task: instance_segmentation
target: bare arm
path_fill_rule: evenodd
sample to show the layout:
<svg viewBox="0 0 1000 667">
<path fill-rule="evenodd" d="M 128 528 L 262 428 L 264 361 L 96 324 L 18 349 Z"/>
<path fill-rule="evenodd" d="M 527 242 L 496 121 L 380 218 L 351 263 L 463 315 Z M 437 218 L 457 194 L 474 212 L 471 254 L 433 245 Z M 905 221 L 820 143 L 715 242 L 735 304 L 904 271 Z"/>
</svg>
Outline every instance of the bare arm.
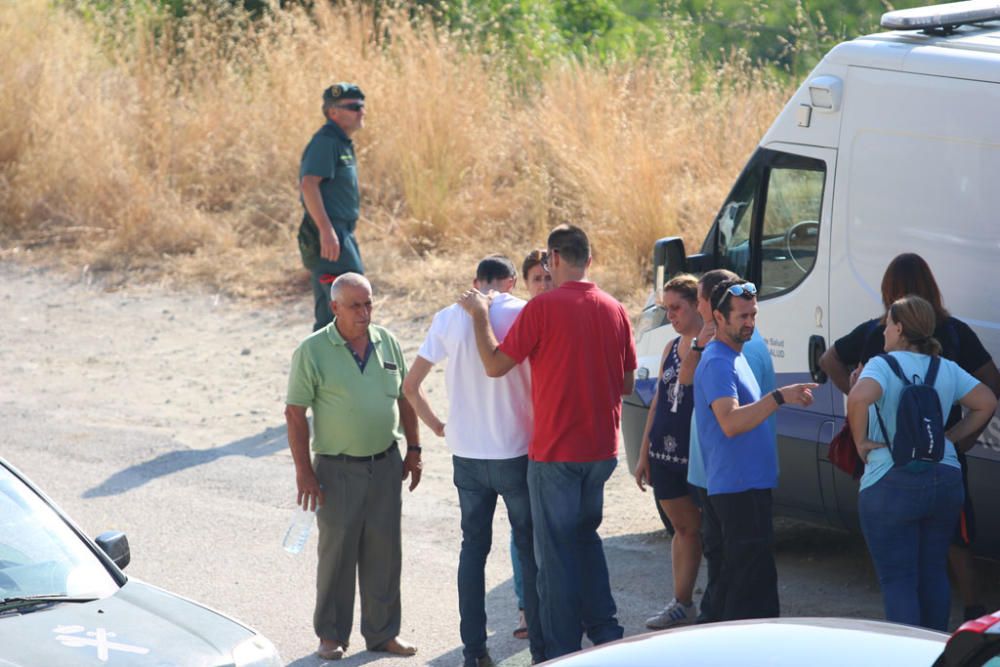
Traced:
<svg viewBox="0 0 1000 667">
<path fill-rule="evenodd" d="M 340 254 L 340 245 L 336 235 L 333 231 L 332 224 L 325 210 L 319 187 L 322 177 L 308 174 L 302 177 L 300 187 L 306 209 L 312 219 L 316 224 L 320 235 L 321 249 L 321 258 L 336 262 Z"/>
<path fill-rule="evenodd" d="M 998 398 L 1000 398 L 1000 371 L 991 359 L 973 373 L 973 376 L 989 389 Z"/>
<path fill-rule="evenodd" d="M 439 437 L 444 437 L 445 431 L 445 423 L 438 418 L 427 400 L 426 395 L 422 388 L 422 383 L 433 366 L 429 361 L 418 355 L 409 370 L 402 384 L 403 393 L 415 411 L 420 420 Z"/>
<path fill-rule="evenodd" d="M 649 439 L 649 435 L 657 407 L 659 394 L 660 382 L 664 360 L 670 347 L 669 342 L 663 351 L 658 368 L 656 388 L 648 410 L 641 442 L 641 447 L 634 474 L 636 482 L 640 489 L 645 492 L 645 483 L 649 483 L 649 468 L 648 455 L 651 444 Z"/>
<path fill-rule="evenodd" d="M 416 411 L 402 394 L 397 400 L 400 414 L 400 419 L 407 445 L 419 446 L 419 430 Z M 402 477 L 405 481 L 409 475 L 410 481 L 409 490 L 412 492 L 420 482 L 422 471 L 421 453 L 417 451 L 411 451 L 407 448 L 403 464 Z"/>
<path fill-rule="evenodd" d="M 979 383 L 958 402 L 967 409 L 964 417 L 945 434 L 955 445 L 958 450 L 963 453 L 971 449 L 979 435 L 985 428 L 994 414 L 997 404 L 997 398 L 985 384 Z"/>
<path fill-rule="evenodd" d="M 635 387 L 635 370 L 630 370 L 625 372 L 623 386 L 622 395 L 627 396 L 631 394 Z"/>
<path fill-rule="evenodd" d="M 820 368 L 828 375 L 830 380 L 840 391 L 846 395 L 850 392 L 850 371 L 839 357 L 834 346 L 831 346 L 824 352 L 819 361 Z"/>
<path fill-rule="evenodd" d="M 694 350 L 689 345 L 688 352 L 682 358 L 681 365 L 678 374 L 678 381 L 683 385 L 692 385 L 694 381 L 694 375 L 702 353 Z M 714 338 L 715 332 L 715 327 L 714 322 L 704 324 L 697 337 L 699 347 L 704 347 Z"/>
<path fill-rule="evenodd" d="M 711 408 L 716 417 L 725 436 L 732 437 L 749 431 L 761 424 L 777 410 L 779 405 L 772 395 L 768 394 L 757 401 L 743 406 L 739 406 L 737 398 L 733 397 L 718 398 L 711 403 Z M 813 383 L 800 383 L 778 388 L 786 403 L 807 406 L 812 403 L 812 390 L 819 385 Z"/>
<path fill-rule="evenodd" d="M 847 416 L 855 444 L 861 459 L 867 464 L 868 454 L 874 449 L 886 447 L 886 444 L 872 441 L 868 436 L 868 407 L 882 397 L 882 389 L 878 382 L 870 378 L 862 378 L 851 388 L 847 401 Z"/>
<path fill-rule="evenodd" d="M 996 397 L 1000 398 L 1000 373 L 992 359 L 991 359 L 973 373 L 973 376 L 989 389 Z M 973 433 L 958 440 L 949 437 L 955 445 L 956 449 L 961 453 L 965 453 L 973 447 L 977 441 L 979 437 L 989 424 L 989 419 L 978 430 Z"/>
<path fill-rule="evenodd" d="M 489 300 L 487 296 L 474 289 L 465 292 L 457 303 L 471 315 L 478 351 L 487 375 L 491 377 L 502 377 L 517 365 L 516 361 L 499 350 L 499 344 L 491 327 L 488 316 Z"/>
<path fill-rule="evenodd" d="M 324 495 L 314 471 L 310 459 L 309 442 L 310 433 L 306 413 L 307 407 L 286 404 L 285 413 L 289 445 L 296 473 L 297 497 L 297 504 L 307 510 L 315 510 L 324 503 Z"/>
</svg>

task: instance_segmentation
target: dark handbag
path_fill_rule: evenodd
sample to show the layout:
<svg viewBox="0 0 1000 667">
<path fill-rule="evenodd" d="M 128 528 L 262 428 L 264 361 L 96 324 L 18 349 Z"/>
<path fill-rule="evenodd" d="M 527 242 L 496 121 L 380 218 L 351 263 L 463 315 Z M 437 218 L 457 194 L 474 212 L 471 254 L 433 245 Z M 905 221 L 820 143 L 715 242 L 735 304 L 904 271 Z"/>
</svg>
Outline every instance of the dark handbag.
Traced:
<svg viewBox="0 0 1000 667">
<path fill-rule="evenodd" d="M 848 421 L 845 417 L 842 428 L 831 440 L 828 450 L 828 458 L 835 467 L 857 479 L 862 476 L 864 469 L 864 464 L 858 453 Z"/>
</svg>

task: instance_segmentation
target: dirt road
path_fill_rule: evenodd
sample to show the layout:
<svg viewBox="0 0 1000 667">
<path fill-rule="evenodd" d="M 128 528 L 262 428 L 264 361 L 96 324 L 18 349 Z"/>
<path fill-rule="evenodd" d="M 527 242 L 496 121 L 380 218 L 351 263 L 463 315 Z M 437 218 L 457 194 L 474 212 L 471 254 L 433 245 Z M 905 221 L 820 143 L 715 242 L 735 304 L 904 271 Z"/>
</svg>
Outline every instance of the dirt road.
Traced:
<svg viewBox="0 0 1000 667">
<path fill-rule="evenodd" d="M 169 293 L 150 285 L 108 293 L 86 280 L 6 263 L 0 265 L 0 421 L 0 453 L 35 480 L 92 535 L 110 527 L 127 531 L 134 555 L 127 572 L 235 615 L 272 638 L 288 663 L 318 665 L 311 628 L 315 559 L 312 541 L 303 555 L 288 557 L 279 545 L 294 505 L 294 481 L 282 414 L 290 353 L 311 322 L 307 296 L 294 303 L 260 308 L 207 295 Z M 424 428 L 425 475 L 417 491 L 404 494 L 403 634 L 421 646 L 417 658 L 386 663 L 456 665 L 461 661 L 455 580 L 460 539 L 457 503 L 445 444 Z M 834 531 L 779 521 L 777 544 L 782 613 L 791 616 L 881 617 L 880 595 L 862 542 Z M 620 618 L 628 635 L 644 632 L 643 619 L 670 598 L 669 544 L 655 514 L 651 495 L 640 493 L 625 469 L 624 457 L 607 487 L 604 537 Z M 527 664 L 526 642 L 511 638 L 516 612 L 503 510 L 495 520 L 495 542 L 487 573 L 490 651 L 509 665 Z M 417 320 L 393 320 L 393 303 L 378 301 L 375 318 L 397 332 L 410 359 L 415 353 L 431 314 Z M 427 381 L 430 398 L 444 412 L 443 372 L 437 368 Z M 375 659 L 356 632 L 346 664 L 363 664 Z"/>
</svg>

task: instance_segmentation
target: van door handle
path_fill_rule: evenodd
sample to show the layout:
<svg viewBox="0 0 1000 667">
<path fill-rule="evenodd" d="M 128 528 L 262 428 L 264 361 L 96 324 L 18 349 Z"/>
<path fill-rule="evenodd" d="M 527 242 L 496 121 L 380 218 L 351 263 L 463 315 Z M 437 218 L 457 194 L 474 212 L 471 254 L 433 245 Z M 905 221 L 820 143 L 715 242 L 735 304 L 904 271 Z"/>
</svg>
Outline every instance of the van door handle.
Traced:
<svg viewBox="0 0 1000 667">
<path fill-rule="evenodd" d="M 825 338 L 820 335 L 812 335 L 809 340 L 808 348 L 809 366 L 809 371 L 814 382 L 821 384 L 827 382 L 827 375 L 821 368 L 819 364 L 820 358 L 826 350 Z"/>
</svg>

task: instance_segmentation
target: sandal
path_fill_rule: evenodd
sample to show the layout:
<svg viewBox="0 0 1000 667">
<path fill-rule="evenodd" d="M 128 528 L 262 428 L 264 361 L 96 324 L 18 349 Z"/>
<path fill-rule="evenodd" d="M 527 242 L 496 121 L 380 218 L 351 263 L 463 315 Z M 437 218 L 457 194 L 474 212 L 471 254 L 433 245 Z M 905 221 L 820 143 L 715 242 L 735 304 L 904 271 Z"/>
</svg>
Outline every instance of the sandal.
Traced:
<svg viewBox="0 0 1000 667">
<path fill-rule="evenodd" d="M 529 633 L 526 623 L 526 621 L 523 610 L 519 610 L 519 626 L 512 633 L 515 638 L 520 639 L 528 639 Z"/>
</svg>

